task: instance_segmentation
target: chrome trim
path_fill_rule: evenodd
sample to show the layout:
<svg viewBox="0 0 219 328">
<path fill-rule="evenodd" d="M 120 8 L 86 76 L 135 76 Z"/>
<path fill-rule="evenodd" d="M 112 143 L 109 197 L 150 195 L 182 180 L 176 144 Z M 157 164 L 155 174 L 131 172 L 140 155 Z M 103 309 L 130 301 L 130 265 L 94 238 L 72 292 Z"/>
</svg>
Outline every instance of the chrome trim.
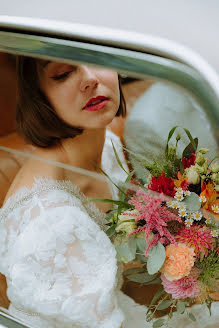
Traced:
<svg viewBox="0 0 219 328">
<path fill-rule="evenodd" d="M 25 323 L 21 320 L 11 315 L 9 311 L 6 309 L 2 307 L 0 307 L 0 326 L 3 325 L 3 327 L 8 328 L 36 328 L 35 326 Z"/>
<path fill-rule="evenodd" d="M 209 65 L 199 56 L 190 50 L 173 42 L 162 39 L 129 32 L 116 31 L 109 29 L 104 29 L 91 26 L 89 28 L 85 25 L 57 22 L 28 18 L 4 17 L 0 17 L 0 28 L 4 29 L 0 34 L 0 50 L 11 53 L 20 54 L 60 61 L 79 63 L 87 63 L 100 66 L 104 66 L 135 77 L 145 78 L 151 77 L 165 80 L 176 83 L 191 93 L 206 111 L 219 144 L 219 134 L 218 130 L 219 122 L 219 79 L 217 75 Z M 28 31 L 28 34 L 16 33 L 19 31 Z M 136 50 L 120 49 L 123 47 Z"/>
</svg>

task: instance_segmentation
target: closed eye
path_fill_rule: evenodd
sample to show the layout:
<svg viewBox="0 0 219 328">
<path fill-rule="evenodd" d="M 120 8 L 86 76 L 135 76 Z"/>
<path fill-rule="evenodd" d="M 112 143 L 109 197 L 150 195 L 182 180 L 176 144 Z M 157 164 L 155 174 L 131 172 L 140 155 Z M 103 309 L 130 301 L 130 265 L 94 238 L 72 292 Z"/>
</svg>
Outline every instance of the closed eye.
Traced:
<svg viewBox="0 0 219 328">
<path fill-rule="evenodd" d="M 51 77 L 52 79 L 57 81 L 60 80 L 65 79 L 72 71 L 73 70 L 69 71 L 68 71 L 64 73 L 57 75 Z"/>
</svg>

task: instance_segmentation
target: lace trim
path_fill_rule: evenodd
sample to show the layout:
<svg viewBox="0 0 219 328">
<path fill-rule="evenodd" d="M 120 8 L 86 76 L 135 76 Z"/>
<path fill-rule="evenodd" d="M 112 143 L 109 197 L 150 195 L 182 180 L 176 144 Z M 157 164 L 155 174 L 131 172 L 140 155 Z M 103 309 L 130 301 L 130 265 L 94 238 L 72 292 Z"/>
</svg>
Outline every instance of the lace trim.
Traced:
<svg viewBox="0 0 219 328">
<path fill-rule="evenodd" d="M 34 183 L 32 188 L 23 187 L 19 189 L 16 193 L 9 198 L 6 202 L 0 213 L 0 221 L 4 220 L 8 215 L 12 211 L 34 196 L 42 194 L 43 192 L 47 192 L 53 190 L 63 190 L 76 197 L 80 199 L 84 207 L 88 213 L 92 218 L 100 227 L 104 232 L 109 228 L 106 225 L 107 221 L 105 220 L 106 214 L 100 211 L 94 203 L 89 201 L 89 198 L 84 195 L 80 190 L 78 186 L 73 184 L 71 181 L 63 180 L 57 180 L 50 178 L 37 177 L 39 178 L 34 178 Z"/>
</svg>

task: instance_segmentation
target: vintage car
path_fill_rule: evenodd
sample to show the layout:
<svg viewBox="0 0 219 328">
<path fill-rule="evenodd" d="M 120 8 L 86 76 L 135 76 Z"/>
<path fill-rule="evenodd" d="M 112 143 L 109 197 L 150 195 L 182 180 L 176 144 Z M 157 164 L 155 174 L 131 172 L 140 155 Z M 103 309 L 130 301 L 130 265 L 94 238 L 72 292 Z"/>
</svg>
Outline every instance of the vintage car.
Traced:
<svg viewBox="0 0 219 328">
<path fill-rule="evenodd" d="M 115 118 L 109 127 L 114 133 L 118 135 L 123 143 L 133 149 L 138 149 L 144 142 L 144 147 L 148 147 L 148 153 L 154 152 L 159 155 L 170 128 L 176 125 L 187 127 L 194 135 L 199 137 L 204 146 L 211 149 L 211 157 L 213 158 L 218 149 L 219 139 L 219 79 L 216 73 L 199 55 L 183 46 L 174 42 L 149 35 L 135 33 L 57 21 L 20 17 L 0 16 L 0 142 L 0 207 L 16 174 L 25 161 L 30 155 L 33 147 L 27 144 L 16 132 L 15 128 L 16 90 L 16 73 L 15 69 L 16 55 L 20 55 L 55 61 L 75 64 L 84 63 L 101 67 L 105 67 L 117 71 L 121 75 L 122 87 L 127 105 L 128 114 L 126 118 Z M 1 327 L 32 327 L 10 315 L 7 310 L 9 303 L 6 291 L 7 286 L 5 277 L 0 274 L 0 321 Z M 141 292 L 136 293 L 136 286 L 134 282 L 124 281 L 123 291 L 140 303 L 145 304 L 149 303 L 157 286 L 143 286 Z M 140 137 L 145 133 L 145 138 Z"/>
</svg>

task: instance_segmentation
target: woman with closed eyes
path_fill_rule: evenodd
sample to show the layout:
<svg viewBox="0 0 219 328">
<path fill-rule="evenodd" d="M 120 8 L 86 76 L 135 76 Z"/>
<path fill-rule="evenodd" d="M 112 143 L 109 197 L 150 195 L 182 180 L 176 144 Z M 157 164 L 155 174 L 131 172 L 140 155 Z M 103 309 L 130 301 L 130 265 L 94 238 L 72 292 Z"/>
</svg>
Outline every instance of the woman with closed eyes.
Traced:
<svg viewBox="0 0 219 328">
<path fill-rule="evenodd" d="M 86 202 L 89 198 L 117 198 L 117 189 L 105 180 L 95 178 L 95 174 L 99 172 L 97 165 L 109 174 L 115 182 L 125 181 L 126 175 L 119 166 L 114 155 L 111 140 L 113 141 L 122 163 L 126 167 L 119 138 L 106 128 L 116 116 L 125 116 L 125 104 L 120 85 L 120 81 L 117 73 L 106 69 L 89 67 L 84 65 L 74 66 L 67 64 L 22 57 L 17 57 L 18 99 L 16 118 L 17 129 L 27 142 L 34 145 L 32 155 L 42 158 L 42 162 L 32 158 L 27 160 L 16 176 L 6 196 L 3 206 L 0 210 L 0 272 L 7 277 L 7 294 L 10 301 L 9 311 L 15 316 L 36 327 L 91 328 L 137 328 L 150 327 L 145 320 L 146 308 L 137 304 L 130 298 L 120 291 L 122 283 L 122 269 L 117 263 L 116 252 L 105 232 L 106 228 L 105 213 L 111 208 L 110 204 Z M 67 170 L 59 166 L 51 165 L 50 161 L 61 162 L 93 173 L 93 177 Z"/>
</svg>

